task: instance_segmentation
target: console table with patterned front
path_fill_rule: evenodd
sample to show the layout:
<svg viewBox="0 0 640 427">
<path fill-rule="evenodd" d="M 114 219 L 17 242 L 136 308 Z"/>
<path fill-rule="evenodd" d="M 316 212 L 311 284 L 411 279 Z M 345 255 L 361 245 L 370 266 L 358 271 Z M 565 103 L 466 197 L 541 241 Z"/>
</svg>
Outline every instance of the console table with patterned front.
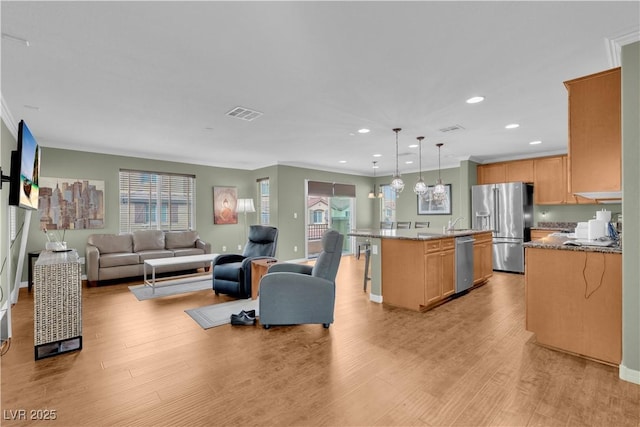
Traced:
<svg viewBox="0 0 640 427">
<path fill-rule="evenodd" d="M 75 250 L 64 252 L 42 251 L 35 264 L 34 287 L 34 336 L 35 356 L 36 360 L 76 350 L 82 350 L 82 262 Z"/>
</svg>

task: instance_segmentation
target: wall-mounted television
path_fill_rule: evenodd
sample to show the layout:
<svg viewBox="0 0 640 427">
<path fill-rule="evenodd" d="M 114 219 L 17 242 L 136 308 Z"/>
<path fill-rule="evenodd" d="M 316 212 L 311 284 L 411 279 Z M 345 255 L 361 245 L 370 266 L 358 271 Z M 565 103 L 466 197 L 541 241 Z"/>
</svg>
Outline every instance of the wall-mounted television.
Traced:
<svg viewBox="0 0 640 427">
<path fill-rule="evenodd" d="M 39 186 L 38 182 L 40 171 L 40 152 L 38 144 L 23 119 L 19 124 L 17 146 L 17 150 L 12 152 L 11 163 L 9 204 L 23 208 L 37 210 L 39 199 Z"/>
</svg>

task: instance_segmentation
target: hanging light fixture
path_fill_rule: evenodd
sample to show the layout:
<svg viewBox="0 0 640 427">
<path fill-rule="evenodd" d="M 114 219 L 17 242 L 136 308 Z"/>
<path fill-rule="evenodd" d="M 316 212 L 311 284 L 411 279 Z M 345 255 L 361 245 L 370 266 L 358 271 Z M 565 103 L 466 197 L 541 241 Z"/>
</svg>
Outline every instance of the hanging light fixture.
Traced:
<svg viewBox="0 0 640 427">
<path fill-rule="evenodd" d="M 393 190 L 397 193 L 401 193 L 403 190 L 405 185 L 399 174 L 398 167 L 398 132 L 401 131 L 401 128 L 396 128 L 392 130 L 396 133 L 396 165 L 395 174 L 390 185 Z"/>
<path fill-rule="evenodd" d="M 417 182 L 415 183 L 413 191 L 419 196 L 424 197 L 427 192 L 427 187 L 424 181 L 423 181 L 421 173 L 422 171 L 421 161 L 422 153 L 421 146 L 422 148 L 422 142 L 425 137 L 421 136 L 416 138 L 419 142 L 419 177 Z"/>
<path fill-rule="evenodd" d="M 381 191 L 376 194 L 375 192 L 376 188 L 375 180 L 376 176 L 376 170 L 378 167 L 377 165 L 377 161 L 373 161 L 373 173 L 374 183 L 373 190 L 369 193 L 368 198 L 372 199 L 375 198 L 381 198 L 383 197 L 383 193 Z"/>
<path fill-rule="evenodd" d="M 436 183 L 435 187 L 433 191 L 433 199 L 437 201 L 442 201 L 446 199 L 446 191 L 445 187 L 442 183 L 441 176 L 440 177 L 441 172 L 440 157 L 440 150 L 444 143 L 439 143 L 435 145 L 438 147 L 438 179 Z"/>
</svg>

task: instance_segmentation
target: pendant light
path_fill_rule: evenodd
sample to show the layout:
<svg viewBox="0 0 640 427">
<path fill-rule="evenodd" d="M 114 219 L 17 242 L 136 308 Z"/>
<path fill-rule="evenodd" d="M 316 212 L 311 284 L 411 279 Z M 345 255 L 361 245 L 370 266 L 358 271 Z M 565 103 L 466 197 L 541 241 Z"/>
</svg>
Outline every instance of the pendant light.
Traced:
<svg viewBox="0 0 640 427">
<path fill-rule="evenodd" d="M 396 128 L 392 130 L 396 133 L 396 167 L 395 174 L 390 185 L 393 190 L 397 193 L 401 193 L 403 190 L 405 185 L 399 174 L 398 165 L 398 132 L 401 131 L 401 128 Z"/>
<path fill-rule="evenodd" d="M 419 176 L 418 180 L 415 184 L 413 189 L 414 193 L 421 197 L 425 196 L 427 192 L 427 187 L 424 181 L 423 181 L 421 173 L 422 171 L 421 161 L 422 153 L 421 146 L 422 148 L 422 142 L 425 137 L 421 136 L 416 138 L 419 142 Z"/>
<path fill-rule="evenodd" d="M 383 197 L 383 193 L 381 191 L 376 194 L 375 189 L 376 191 L 376 186 L 375 182 L 376 176 L 376 169 L 378 168 L 377 163 L 377 161 L 373 161 L 373 173 L 374 183 L 373 190 L 369 193 L 368 198 L 372 199 L 375 198 L 381 198 Z"/>
<path fill-rule="evenodd" d="M 437 201 L 442 201 L 446 199 L 446 191 L 445 187 L 442 183 L 441 177 L 440 152 L 443 143 L 439 143 L 435 145 L 438 147 L 438 179 L 436 183 L 435 187 L 433 191 L 433 199 Z"/>
</svg>

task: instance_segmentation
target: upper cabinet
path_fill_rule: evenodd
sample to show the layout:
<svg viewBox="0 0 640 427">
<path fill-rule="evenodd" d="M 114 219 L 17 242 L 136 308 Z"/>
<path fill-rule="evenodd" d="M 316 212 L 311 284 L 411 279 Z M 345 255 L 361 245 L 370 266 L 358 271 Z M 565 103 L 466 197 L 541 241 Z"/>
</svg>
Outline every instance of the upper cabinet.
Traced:
<svg viewBox="0 0 640 427">
<path fill-rule="evenodd" d="M 570 193 L 613 193 L 621 191 L 621 68 L 613 69 L 565 82 L 568 91 L 569 107 L 569 172 L 568 174 Z"/>
<path fill-rule="evenodd" d="M 534 183 L 534 164 L 532 159 L 525 160 L 519 160 L 479 165 L 477 169 L 477 178 L 478 184 L 491 184 L 509 182 L 519 182 Z"/>
</svg>

